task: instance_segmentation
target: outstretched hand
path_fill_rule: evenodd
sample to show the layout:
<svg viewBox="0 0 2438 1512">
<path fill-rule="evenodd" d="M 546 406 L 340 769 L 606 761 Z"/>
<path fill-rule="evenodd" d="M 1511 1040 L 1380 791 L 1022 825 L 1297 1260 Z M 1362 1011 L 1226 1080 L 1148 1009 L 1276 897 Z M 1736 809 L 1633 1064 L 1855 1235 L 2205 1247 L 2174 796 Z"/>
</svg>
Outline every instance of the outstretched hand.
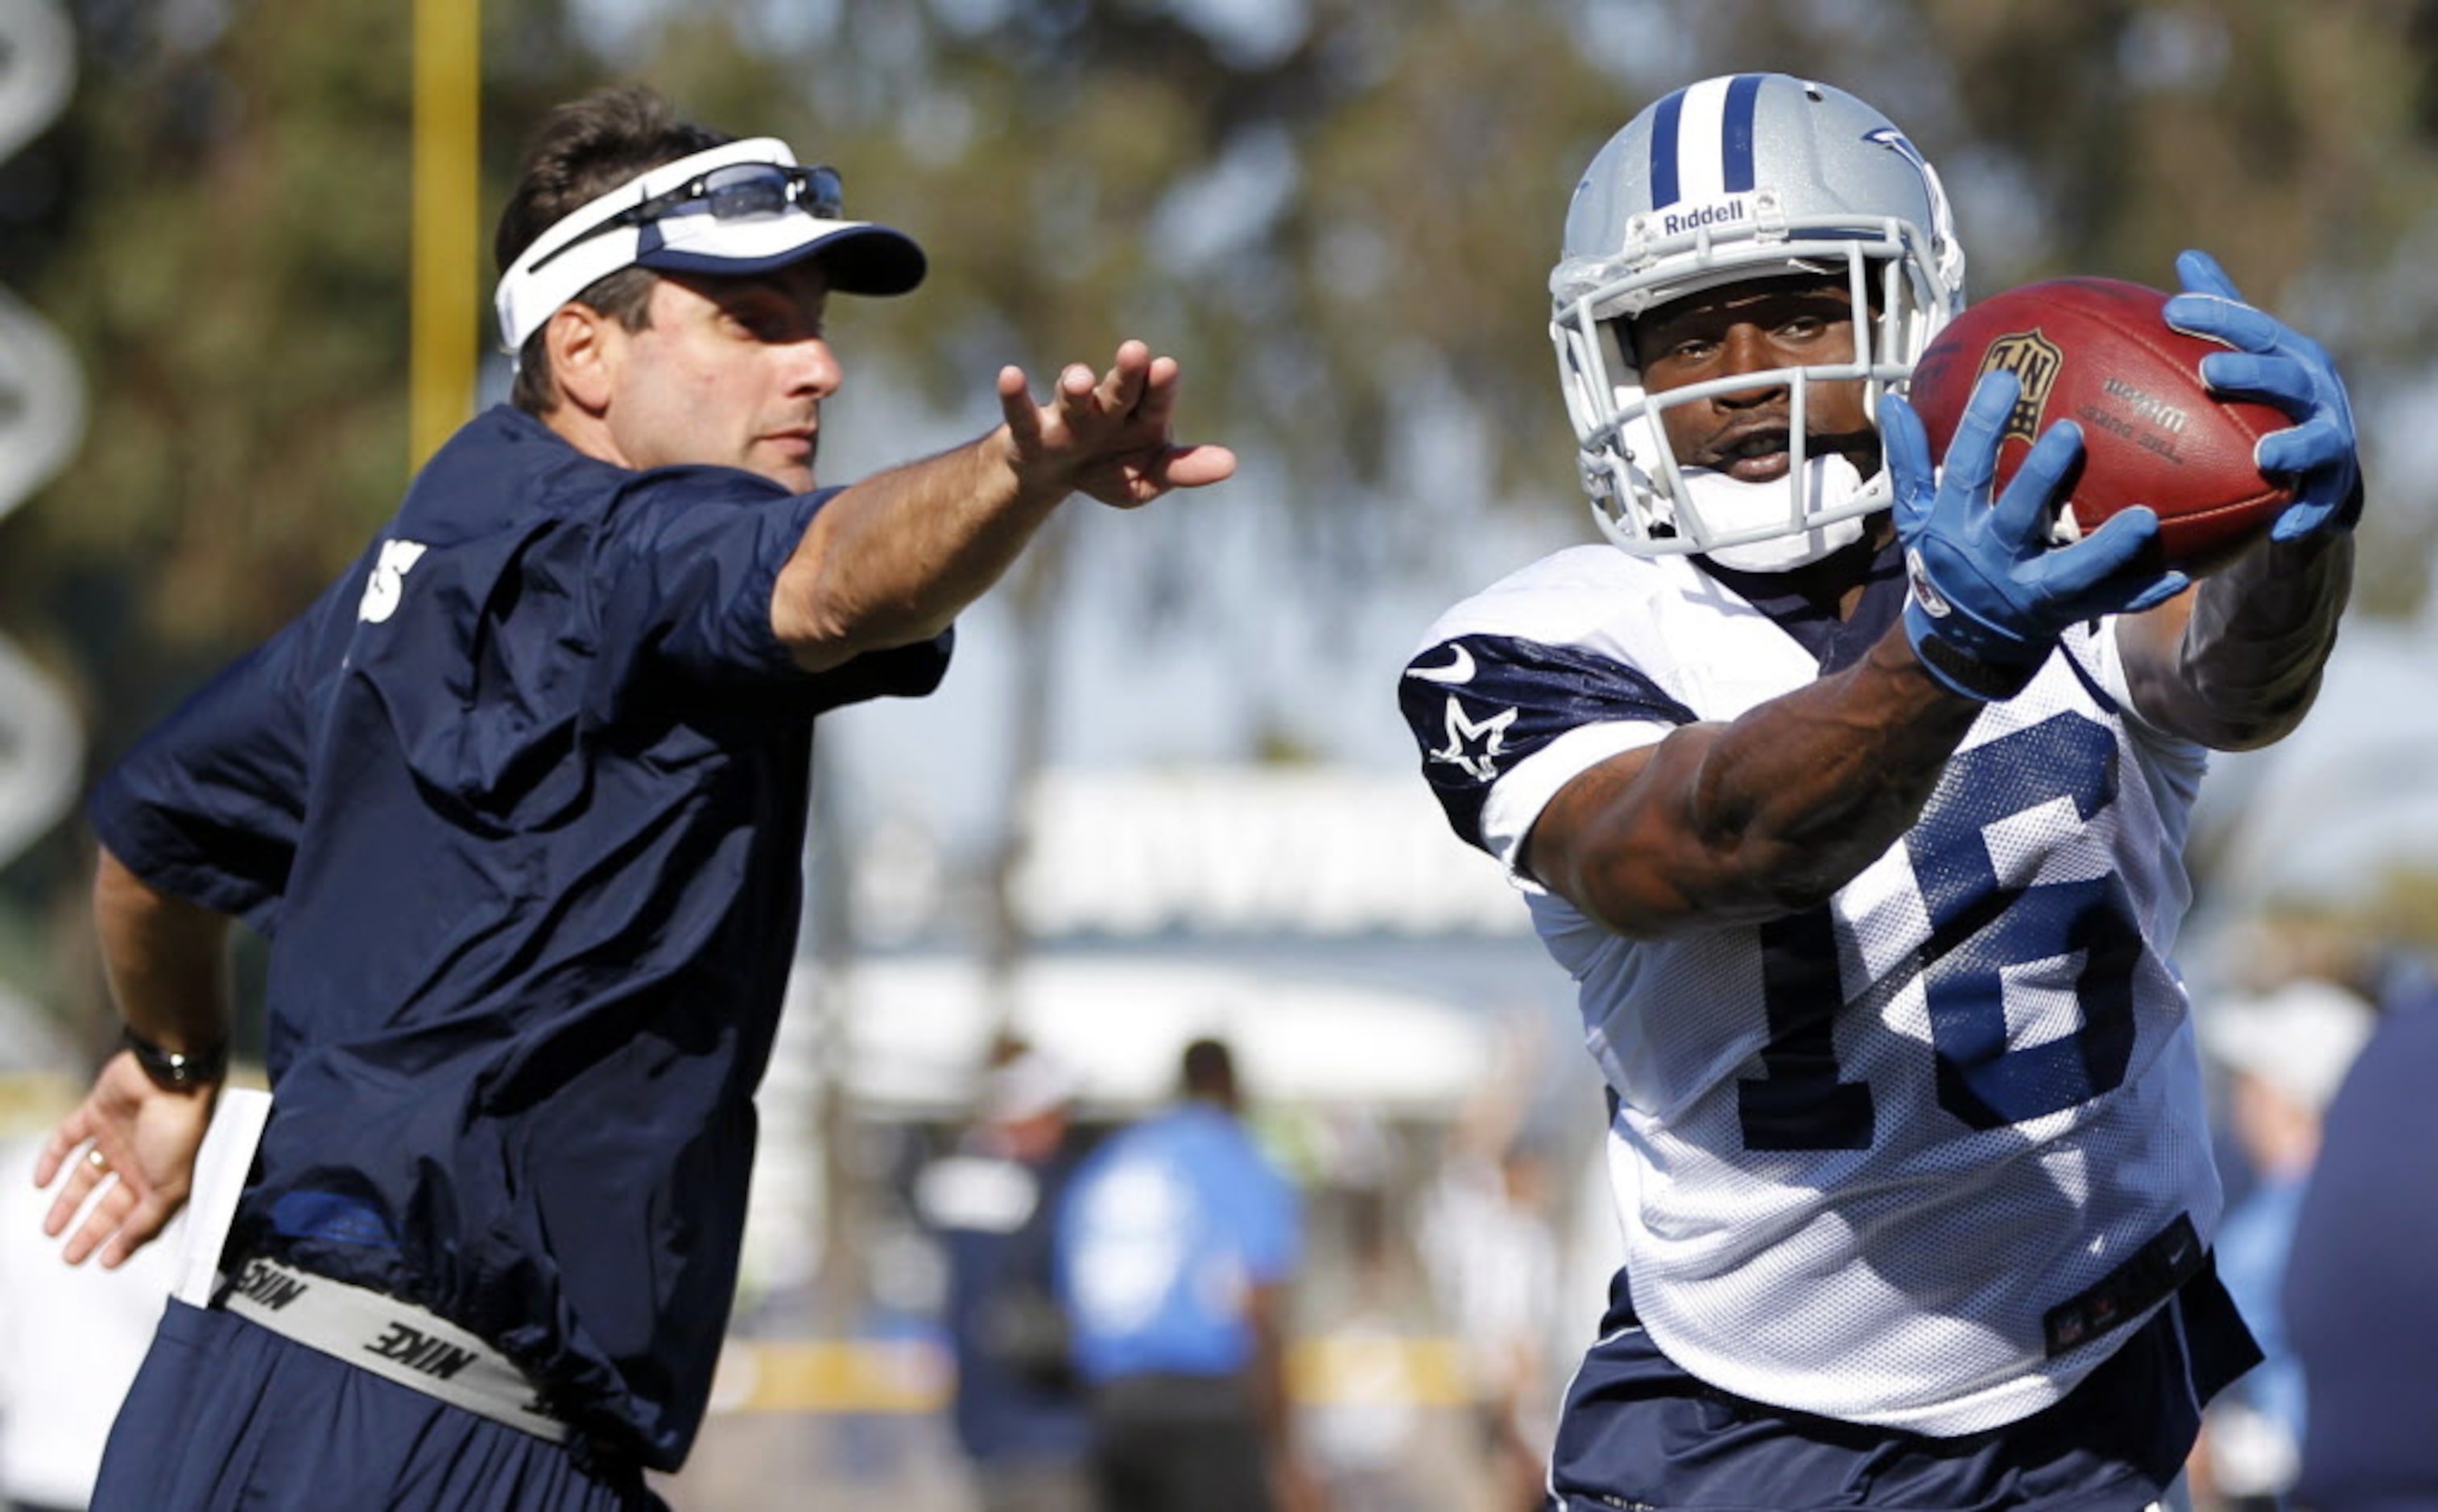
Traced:
<svg viewBox="0 0 2438 1512">
<path fill-rule="evenodd" d="M 2355 423 L 2345 388 L 2323 346 L 2247 303 L 2214 258 L 2198 249 L 2182 253 L 2176 263 L 2184 290 L 2167 300 L 2163 313 L 2171 328 L 2227 343 L 2234 350 L 2210 354 L 2201 360 L 2201 377 L 2215 391 L 2266 402 L 2285 411 L 2297 424 L 2262 437 L 2254 448 L 2254 465 L 2265 474 L 2293 477 L 2296 499 L 2272 523 L 2270 538 L 2283 543 L 2325 530 L 2350 531 L 2359 515 L 2361 493 Z"/>
<path fill-rule="evenodd" d="M 1076 491 L 1120 508 L 1138 507 L 1175 488 L 1205 486 L 1231 477 L 1238 460 L 1228 448 L 1208 445 L 1176 446 L 1170 431 L 1180 381 L 1180 366 L 1173 357 L 1154 357 L 1143 342 L 1130 340 L 1120 345 L 1111 368 L 1098 378 L 1085 363 L 1070 364 L 1060 373 L 1048 404 L 1036 403 L 1024 372 L 1012 364 L 999 371 L 998 385 L 1017 476 L 1026 486 L 1063 493 Z"/>
<path fill-rule="evenodd" d="M 2003 490 L 1995 490 L 1995 472 L 2005 428 L 2020 391 L 2015 375 L 2000 370 L 1983 375 L 1970 396 L 1940 470 L 1934 467 L 1921 420 L 1900 396 L 1891 396 L 1882 405 L 1882 432 L 1894 492 L 1894 511 L 1912 588 L 1904 612 L 1907 634 L 1925 667 L 1952 691 L 1985 701 L 2008 697 L 2027 684 L 2066 627 L 2085 618 L 2151 608 L 2189 586 L 2185 573 L 2165 569 L 2156 546 L 2158 520 L 2147 507 L 2122 511 L 2083 540 L 2063 548 L 2051 545 L 2052 521 L 2082 447 L 2078 426 L 2061 421 L 2043 433 Z"/>
<path fill-rule="evenodd" d="M 62 1258 L 77 1265 L 97 1251 L 104 1268 L 115 1268 L 159 1234 L 188 1198 L 196 1158 L 209 1126 L 215 1093 L 168 1091 L 155 1085 L 130 1052 L 121 1051 L 106 1062 L 83 1102 L 61 1122 L 38 1157 L 34 1184 L 47 1189 L 64 1169 L 66 1176 L 43 1223 L 46 1236 L 67 1234 Z M 75 1221 L 91 1200 L 80 1224 Z"/>
</svg>

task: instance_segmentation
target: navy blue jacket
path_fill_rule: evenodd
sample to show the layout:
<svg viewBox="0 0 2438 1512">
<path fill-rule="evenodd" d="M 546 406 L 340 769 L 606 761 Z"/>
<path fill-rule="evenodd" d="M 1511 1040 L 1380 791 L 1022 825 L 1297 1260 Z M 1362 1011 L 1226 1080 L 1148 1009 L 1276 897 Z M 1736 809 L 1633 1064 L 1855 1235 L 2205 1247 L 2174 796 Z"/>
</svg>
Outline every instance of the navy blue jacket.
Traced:
<svg viewBox="0 0 2438 1512">
<path fill-rule="evenodd" d="M 247 920 L 271 940 L 266 1043 L 275 1107 L 232 1236 L 232 1253 L 263 1253 L 417 1302 L 492 1341 L 540 1380 L 558 1410 L 599 1443 L 663 1469 L 680 1462 L 698 1424 L 730 1310 L 756 1128 L 751 1095 L 765 1066 L 798 931 L 813 716 L 859 698 L 928 693 L 945 671 L 948 640 L 866 656 L 821 676 L 799 670 L 768 627 L 774 578 L 822 501 L 734 468 L 626 469 L 584 456 L 531 416 L 501 407 L 475 418 L 433 458 L 366 555 L 298 619 L 193 697 L 102 781 L 89 813 L 107 848 L 156 888 Z"/>
<path fill-rule="evenodd" d="M 2378 1028 L 2357 1058 L 2324 1116 L 2323 1147 L 2307 1182 L 2283 1283 L 2287 1331 L 2306 1382 L 2306 1429 L 2296 1503 L 2328 1512 L 2422 1512 L 2438 1504 L 2438 1393 L 2430 1377 L 2438 1349 L 2438 1117 L 2430 1088 L 2438 1070 L 2438 990 L 2425 986 L 2388 1005 Z"/>
</svg>

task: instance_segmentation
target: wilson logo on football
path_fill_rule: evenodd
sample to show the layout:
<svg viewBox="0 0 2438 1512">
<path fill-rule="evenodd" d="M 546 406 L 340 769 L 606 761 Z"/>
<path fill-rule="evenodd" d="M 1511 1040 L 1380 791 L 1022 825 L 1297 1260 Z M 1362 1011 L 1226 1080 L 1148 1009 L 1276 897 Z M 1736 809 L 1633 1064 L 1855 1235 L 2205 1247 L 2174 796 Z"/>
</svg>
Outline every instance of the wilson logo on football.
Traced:
<svg viewBox="0 0 2438 1512">
<path fill-rule="evenodd" d="M 2035 442 L 2039 435 L 2041 413 L 2063 363 L 2063 350 L 2036 327 L 2028 331 L 2010 333 L 1997 338 L 1988 347 L 1976 378 L 1992 371 L 2012 371 L 2019 380 L 2020 393 L 2005 428 L 2005 438 Z"/>
</svg>

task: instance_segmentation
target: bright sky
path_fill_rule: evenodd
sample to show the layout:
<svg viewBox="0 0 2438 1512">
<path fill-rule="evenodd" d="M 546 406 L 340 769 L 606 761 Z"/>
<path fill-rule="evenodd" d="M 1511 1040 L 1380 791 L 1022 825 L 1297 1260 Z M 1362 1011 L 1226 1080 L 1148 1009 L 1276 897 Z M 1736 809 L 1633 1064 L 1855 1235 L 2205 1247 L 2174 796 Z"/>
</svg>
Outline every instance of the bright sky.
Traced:
<svg viewBox="0 0 2438 1512">
<path fill-rule="evenodd" d="M 1488 495 L 1487 458 L 1453 416 L 1418 428 L 1440 438 L 1415 453 L 1409 470 L 1430 479 L 1376 518 L 1404 535 L 1421 562 L 1411 572 L 1352 583 L 1298 568 L 1306 551 L 1288 515 L 1302 504 L 1255 437 L 1203 436 L 1192 424 L 1190 375 L 1181 435 L 1234 444 L 1246 466 L 1229 483 L 1122 514 L 1078 499 L 1065 511 L 1074 554 L 1057 642 L 1059 684 L 1049 724 L 1051 763 L 1096 767 L 1250 760 L 1264 728 L 1281 728 L 1323 760 L 1413 774 L 1418 759 L 1395 706 L 1396 678 L 1428 624 L 1456 601 L 1555 547 L 1594 537 L 1587 508 L 1577 495 L 1494 508 Z M 998 600 L 987 598 L 961 623 L 958 654 L 943 688 L 928 699 L 866 705 L 824 719 L 824 760 L 839 760 L 884 808 L 927 811 L 951 841 L 987 832 L 1002 800 L 1016 676 L 1014 632 Z M 833 406 L 837 452 L 824 448 L 825 481 L 847 482 L 876 466 L 979 433 L 986 422 L 979 408 L 965 423 L 892 427 L 896 411 L 875 378 L 850 372 L 853 381 Z M 1166 596 L 1182 561 L 1193 570 L 1166 617 L 1154 618 L 1150 598 Z"/>
</svg>

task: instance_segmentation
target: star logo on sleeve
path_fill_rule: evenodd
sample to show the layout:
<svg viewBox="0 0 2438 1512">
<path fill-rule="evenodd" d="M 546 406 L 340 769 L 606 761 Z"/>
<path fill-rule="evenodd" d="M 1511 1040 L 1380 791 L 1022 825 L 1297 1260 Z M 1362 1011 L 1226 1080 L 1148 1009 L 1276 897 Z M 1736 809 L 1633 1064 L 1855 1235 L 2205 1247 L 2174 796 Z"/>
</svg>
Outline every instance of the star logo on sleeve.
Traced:
<svg viewBox="0 0 2438 1512">
<path fill-rule="evenodd" d="M 1488 782 L 1498 777 L 1497 764 L 1508 730 L 1518 719 L 1519 710 L 1511 707 L 1479 723 L 1470 718 L 1456 695 L 1450 694 L 1446 700 L 1445 716 L 1446 747 L 1427 752 L 1429 761 L 1457 765 L 1476 781 Z"/>
</svg>

